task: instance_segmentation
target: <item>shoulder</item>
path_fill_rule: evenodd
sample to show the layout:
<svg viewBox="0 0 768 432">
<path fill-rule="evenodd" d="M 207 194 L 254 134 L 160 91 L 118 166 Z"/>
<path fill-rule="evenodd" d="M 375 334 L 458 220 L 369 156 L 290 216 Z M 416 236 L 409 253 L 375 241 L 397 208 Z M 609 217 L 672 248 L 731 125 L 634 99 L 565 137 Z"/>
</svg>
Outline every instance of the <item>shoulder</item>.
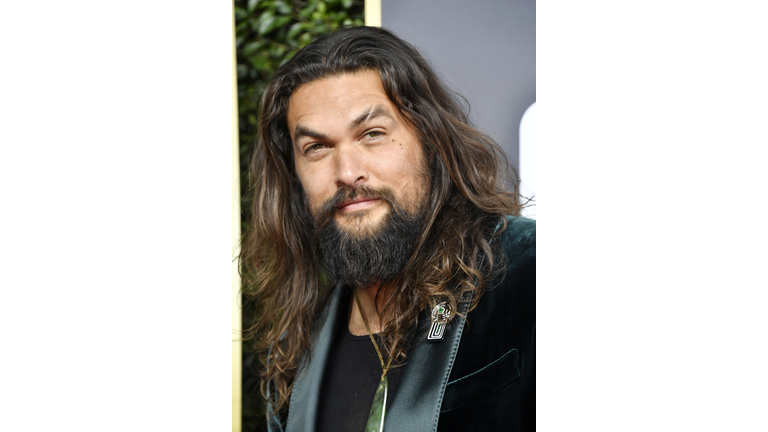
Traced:
<svg viewBox="0 0 768 432">
<path fill-rule="evenodd" d="M 469 312 L 461 336 L 461 340 L 444 394 L 438 430 L 533 430 L 535 407 L 535 262 L 536 224 L 534 220 L 520 217 L 507 216 L 501 221 L 491 242 L 496 256 L 493 278 L 474 310 Z"/>
<path fill-rule="evenodd" d="M 521 260 L 527 261 L 529 265 L 535 263 L 536 247 L 536 220 L 514 216 L 507 216 L 499 224 L 497 228 L 498 235 L 493 241 L 501 242 L 500 249 L 506 256 L 504 257 L 507 261 L 508 266 L 514 262 Z"/>
<path fill-rule="evenodd" d="M 508 215 L 503 218 L 507 224 L 507 228 L 504 232 L 511 233 L 515 233 L 522 234 L 531 235 L 535 236 L 536 224 L 536 220 L 527 218 L 520 216 L 514 216 Z"/>
<path fill-rule="evenodd" d="M 497 229 L 497 233 L 492 242 L 498 242 L 494 250 L 494 275 L 480 302 L 485 308 L 499 309 L 504 317 L 512 309 L 522 316 L 533 318 L 532 312 L 535 308 L 536 266 L 536 221 L 528 218 L 512 216 L 506 216 Z"/>
</svg>

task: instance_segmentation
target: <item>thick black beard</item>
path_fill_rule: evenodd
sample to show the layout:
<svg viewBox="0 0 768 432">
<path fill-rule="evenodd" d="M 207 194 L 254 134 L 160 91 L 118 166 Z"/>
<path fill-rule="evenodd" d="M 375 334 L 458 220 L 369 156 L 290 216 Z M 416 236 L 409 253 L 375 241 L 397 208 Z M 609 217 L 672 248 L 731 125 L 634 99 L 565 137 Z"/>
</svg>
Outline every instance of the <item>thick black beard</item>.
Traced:
<svg viewBox="0 0 768 432">
<path fill-rule="evenodd" d="M 362 287 L 374 283 L 386 283 L 393 280 L 399 275 L 410 258 L 417 243 L 423 227 L 423 209 L 417 209 L 414 215 L 410 215 L 397 201 L 392 191 L 388 189 L 373 189 L 362 186 L 352 189 L 340 189 L 338 193 L 324 204 L 315 217 L 316 237 L 321 248 L 326 271 L 331 278 L 353 287 Z M 362 234 L 355 235 L 340 228 L 334 216 L 337 205 L 346 200 L 358 197 L 375 197 L 384 199 L 390 205 L 390 210 L 376 227 Z"/>
</svg>

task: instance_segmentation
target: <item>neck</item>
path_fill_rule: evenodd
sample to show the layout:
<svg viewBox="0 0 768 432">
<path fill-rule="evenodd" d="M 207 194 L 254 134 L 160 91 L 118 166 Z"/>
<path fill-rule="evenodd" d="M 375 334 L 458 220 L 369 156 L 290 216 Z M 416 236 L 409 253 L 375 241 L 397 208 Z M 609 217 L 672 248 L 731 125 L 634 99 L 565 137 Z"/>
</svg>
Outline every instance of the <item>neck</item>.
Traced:
<svg viewBox="0 0 768 432">
<path fill-rule="evenodd" d="M 380 284 L 376 284 L 365 288 L 361 288 L 357 289 L 357 294 L 371 333 L 372 334 L 380 333 L 384 330 L 386 319 L 379 316 L 375 302 L 376 296 L 380 293 L 378 301 L 378 310 L 382 310 L 387 296 L 392 287 Z M 350 299 L 348 323 L 349 330 L 353 335 L 360 336 L 368 334 L 363 318 L 353 296 Z"/>
</svg>

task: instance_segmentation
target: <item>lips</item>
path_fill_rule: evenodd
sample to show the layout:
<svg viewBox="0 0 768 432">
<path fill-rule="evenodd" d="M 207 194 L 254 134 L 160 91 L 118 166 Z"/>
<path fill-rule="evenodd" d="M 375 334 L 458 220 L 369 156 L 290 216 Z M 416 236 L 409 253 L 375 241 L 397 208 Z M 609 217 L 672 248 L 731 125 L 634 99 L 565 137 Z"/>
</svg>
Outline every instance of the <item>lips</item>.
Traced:
<svg viewBox="0 0 768 432">
<path fill-rule="evenodd" d="M 360 210 L 371 206 L 375 204 L 380 198 L 366 197 L 361 197 L 361 198 L 346 200 L 337 206 L 337 209 L 348 212 Z"/>
</svg>

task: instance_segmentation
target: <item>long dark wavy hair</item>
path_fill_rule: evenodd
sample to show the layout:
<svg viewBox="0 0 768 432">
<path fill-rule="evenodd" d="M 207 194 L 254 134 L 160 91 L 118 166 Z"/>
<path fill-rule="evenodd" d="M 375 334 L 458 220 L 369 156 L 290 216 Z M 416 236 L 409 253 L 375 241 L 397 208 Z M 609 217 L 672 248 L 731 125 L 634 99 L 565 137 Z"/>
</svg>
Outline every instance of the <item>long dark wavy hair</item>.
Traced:
<svg viewBox="0 0 768 432">
<path fill-rule="evenodd" d="M 501 266 L 497 260 L 481 258 L 494 256 L 490 241 L 498 224 L 507 225 L 502 215 L 519 215 L 522 205 L 518 192 L 518 178 L 501 149 L 487 136 L 470 126 L 461 98 L 446 89 L 429 65 L 414 47 L 385 29 L 370 27 L 354 27 L 340 30 L 311 43 L 278 69 L 265 91 L 260 107 L 259 139 L 250 166 L 250 179 L 253 196 L 252 219 L 241 245 L 240 262 L 244 296 L 254 317 L 244 336 L 254 338 L 254 346 L 261 356 L 265 381 L 271 383 L 275 410 L 287 406 L 297 368 L 309 356 L 310 334 L 314 320 L 326 301 L 333 284 L 323 272 L 321 257 L 313 232 L 312 219 L 304 201 L 302 188 L 294 167 L 293 147 L 287 126 L 286 116 L 291 95 L 300 86 L 322 78 L 370 70 L 378 71 L 387 96 L 417 133 L 425 153 L 432 187 L 427 197 L 424 227 L 410 259 L 384 296 L 380 316 L 392 317 L 382 334 L 388 355 L 395 359 L 394 364 L 403 364 L 414 333 L 419 312 L 445 300 L 456 310 L 459 302 L 467 302 L 470 310 L 475 307 L 493 275 Z"/>
</svg>

